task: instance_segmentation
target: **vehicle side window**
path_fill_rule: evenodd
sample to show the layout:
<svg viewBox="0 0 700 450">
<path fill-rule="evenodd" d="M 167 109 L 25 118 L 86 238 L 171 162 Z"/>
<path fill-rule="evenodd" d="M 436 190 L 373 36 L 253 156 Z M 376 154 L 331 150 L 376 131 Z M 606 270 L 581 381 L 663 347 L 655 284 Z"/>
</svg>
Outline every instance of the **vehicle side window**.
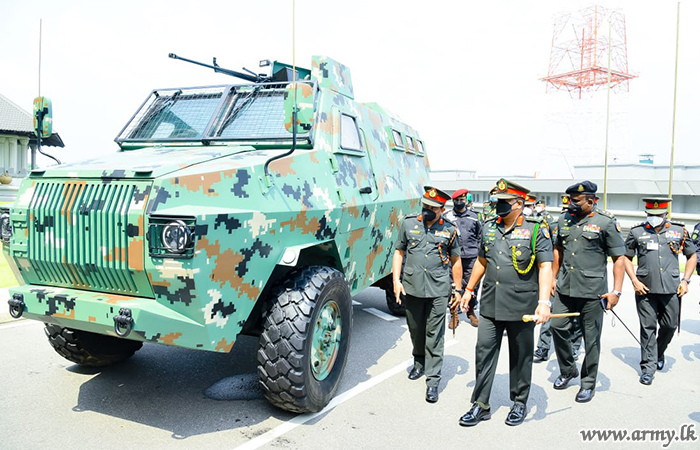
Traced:
<svg viewBox="0 0 700 450">
<path fill-rule="evenodd" d="M 342 149 L 361 151 L 362 149 L 362 145 L 359 134 L 359 131 L 354 117 L 345 114 L 341 114 L 341 127 L 340 133 L 341 143 L 340 145 Z"/>
<path fill-rule="evenodd" d="M 398 149 L 403 149 L 404 147 L 403 140 L 400 132 L 397 131 L 392 129 L 392 135 L 394 143 L 394 147 Z"/>
<path fill-rule="evenodd" d="M 422 156 L 425 155 L 425 151 L 423 143 L 421 140 L 416 140 L 417 146 L 418 154 Z"/>
<path fill-rule="evenodd" d="M 413 138 L 409 136 L 406 136 L 407 147 L 407 151 L 410 153 L 414 153 L 416 152 Z"/>
</svg>

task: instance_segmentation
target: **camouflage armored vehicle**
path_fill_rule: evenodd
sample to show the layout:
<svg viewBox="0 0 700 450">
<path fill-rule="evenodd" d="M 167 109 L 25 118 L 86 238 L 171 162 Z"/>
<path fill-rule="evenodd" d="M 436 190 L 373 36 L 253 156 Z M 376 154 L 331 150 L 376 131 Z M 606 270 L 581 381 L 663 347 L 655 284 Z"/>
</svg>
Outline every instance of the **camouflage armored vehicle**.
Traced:
<svg viewBox="0 0 700 450">
<path fill-rule="evenodd" d="M 115 139 L 121 150 L 111 155 L 33 171 L 22 183 L 16 202 L 0 221 L 4 252 L 21 285 L 10 289 L 10 314 L 44 322 L 49 341 L 58 353 L 76 364 L 101 366 L 127 359 L 146 342 L 228 353 L 239 335 L 259 336 L 258 373 L 267 398 L 276 406 L 296 413 L 322 410 L 337 390 L 347 355 L 352 325 L 352 296 L 373 284 L 390 290 L 393 243 L 402 218 L 417 209 L 429 174 L 424 145 L 417 132 L 377 104 L 355 102 L 349 68 L 327 57 L 314 57 L 310 71 L 275 62 L 270 76 L 248 75 L 209 66 L 244 78 L 245 84 L 154 90 Z"/>
</svg>

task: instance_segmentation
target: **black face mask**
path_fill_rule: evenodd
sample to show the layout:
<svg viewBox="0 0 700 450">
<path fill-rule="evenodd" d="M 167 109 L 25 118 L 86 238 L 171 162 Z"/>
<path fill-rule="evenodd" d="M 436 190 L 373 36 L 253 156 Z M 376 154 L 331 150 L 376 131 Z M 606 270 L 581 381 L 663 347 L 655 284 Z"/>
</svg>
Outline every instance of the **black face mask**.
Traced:
<svg viewBox="0 0 700 450">
<path fill-rule="evenodd" d="M 496 214 L 500 217 L 504 217 L 511 213 L 512 209 L 512 205 L 505 200 L 498 200 L 498 201 L 496 205 Z"/>
<path fill-rule="evenodd" d="M 575 216 L 580 216 L 583 212 L 583 207 L 579 204 L 574 202 L 570 202 L 567 207 L 567 208 L 569 212 L 570 213 Z"/>
<path fill-rule="evenodd" d="M 455 201 L 453 202 L 455 209 L 460 210 L 460 211 L 465 209 L 466 205 L 466 202 L 462 201 Z"/>
<path fill-rule="evenodd" d="M 426 223 L 435 220 L 437 215 L 435 211 L 425 208 L 422 211 L 422 215 Z"/>
</svg>

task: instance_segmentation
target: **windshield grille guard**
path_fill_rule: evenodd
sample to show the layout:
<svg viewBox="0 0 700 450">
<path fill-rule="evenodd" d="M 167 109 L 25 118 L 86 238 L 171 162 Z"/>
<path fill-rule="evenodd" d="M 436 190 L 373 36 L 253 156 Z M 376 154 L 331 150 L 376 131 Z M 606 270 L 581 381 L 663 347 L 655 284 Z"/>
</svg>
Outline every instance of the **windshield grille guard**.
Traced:
<svg viewBox="0 0 700 450">
<path fill-rule="evenodd" d="M 181 142 L 201 142 L 205 144 L 216 141 L 292 141 L 292 135 L 284 129 L 284 110 L 283 103 L 285 88 L 290 85 L 289 81 L 264 83 L 183 88 L 158 89 L 151 92 L 115 139 L 118 144 Z M 315 82 L 301 80 L 297 83 L 312 84 L 315 102 L 318 89 Z M 310 133 L 299 133 L 296 139 L 310 140 Z"/>
</svg>

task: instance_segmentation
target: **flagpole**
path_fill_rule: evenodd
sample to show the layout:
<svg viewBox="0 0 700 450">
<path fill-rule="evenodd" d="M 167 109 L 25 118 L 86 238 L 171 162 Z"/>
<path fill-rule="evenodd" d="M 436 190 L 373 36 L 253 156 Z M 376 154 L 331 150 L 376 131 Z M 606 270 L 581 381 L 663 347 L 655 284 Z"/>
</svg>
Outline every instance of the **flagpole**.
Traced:
<svg viewBox="0 0 700 450">
<path fill-rule="evenodd" d="M 606 123 L 605 155 L 604 170 L 604 181 L 603 204 L 603 209 L 607 210 L 607 184 L 608 178 L 607 174 L 608 170 L 608 158 L 610 118 L 610 107 L 611 85 L 611 64 L 612 42 L 612 17 L 609 21 L 608 48 L 608 79 Z"/>
<path fill-rule="evenodd" d="M 674 86 L 673 115 L 671 150 L 669 173 L 669 178 L 668 197 L 672 199 L 672 192 L 673 172 L 674 164 L 675 142 L 676 114 L 677 95 L 678 75 L 679 44 L 680 13 L 680 0 L 677 5 L 677 25 L 676 48 L 675 73 Z M 671 206 L 672 202 L 670 202 L 668 208 L 668 217 L 671 218 Z"/>
</svg>

